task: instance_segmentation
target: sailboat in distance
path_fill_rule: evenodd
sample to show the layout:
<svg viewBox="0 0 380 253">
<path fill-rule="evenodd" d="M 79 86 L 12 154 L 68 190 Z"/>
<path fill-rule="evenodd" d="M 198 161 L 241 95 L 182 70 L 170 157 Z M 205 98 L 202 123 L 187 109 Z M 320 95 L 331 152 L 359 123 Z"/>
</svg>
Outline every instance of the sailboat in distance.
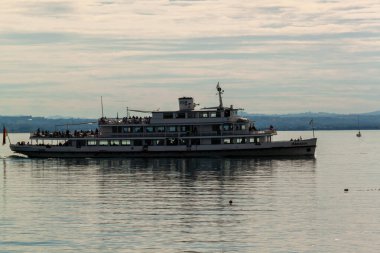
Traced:
<svg viewBox="0 0 380 253">
<path fill-rule="evenodd" d="M 359 115 L 358 117 L 357 115 L 358 127 L 358 133 L 356 135 L 359 139 L 362 135 L 360 129 Z"/>
</svg>

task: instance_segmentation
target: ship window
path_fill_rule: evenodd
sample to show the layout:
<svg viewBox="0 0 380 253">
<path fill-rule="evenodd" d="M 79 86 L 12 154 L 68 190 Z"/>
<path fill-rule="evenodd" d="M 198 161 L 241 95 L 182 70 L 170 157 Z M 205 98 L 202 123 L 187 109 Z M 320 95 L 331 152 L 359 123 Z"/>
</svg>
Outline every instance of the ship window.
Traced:
<svg viewBox="0 0 380 253">
<path fill-rule="evenodd" d="M 77 140 L 76 143 L 76 147 L 79 148 L 86 145 L 84 144 L 87 143 L 83 140 Z M 50 147 L 50 145 L 46 146 L 49 147 Z"/>
<path fill-rule="evenodd" d="M 244 138 L 237 138 L 236 141 L 236 143 L 241 144 L 242 144 L 246 143 L 246 139 Z"/>
<path fill-rule="evenodd" d="M 108 140 L 100 140 L 99 143 L 100 146 L 108 146 L 109 142 L 108 144 Z"/>
<path fill-rule="evenodd" d="M 177 113 L 176 119 L 177 118 L 185 118 L 185 113 Z"/>
<path fill-rule="evenodd" d="M 187 117 L 190 118 L 196 118 L 196 113 L 194 112 L 188 112 Z"/>
<path fill-rule="evenodd" d="M 254 138 L 250 138 L 249 141 L 251 143 L 257 143 L 257 139 L 259 138 L 256 137 L 252 137 Z"/>
<path fill-rule="evenodd" d="M 132 145 L 131 144 L 131 140 L 121 140 L 121 145 L 126 146 Z"/>
<path fill-rule="evenodd" d="M 118 140 L 111 140 L 110 143 L 111 146 L 119 146 L 120 145 L 120 141 Z"/>
<path fill-rule="evenodd" d="M 156 131 L 159 132 L 165 132 L 165 127 L 163 126 L 158 126 L 157 128 L 156 126 Z"/>
<path fill-rule="evenodd" d="M 191 139 L 191 145 L 200 145 L 200 139 Z"/>
<path fill-rule="evenodd" d="M 167 126 L 167 131 L 170 132 L 176 132 L 177 130 L 176 131 L 176 126 L 169 126 L 168 128 Z"/>
<path fill-rule="evenodd" d="M 117 133 L 117 126 L 113 126 L 112 129 L 112 133 Z"/>
<path fill-rule="evenodd" d="M 186 145 L 187 144 L 186 141 L 187 140 L 181 139 L 178 140 L 178 145 Z"/>
<path fill-rule="evenodd" d="M 178 139 L 176 138 L 167 138 L 166 140 L 166 144 L 169 146 L 178 145 Z"/>
<path fill-rule="evenodd" d="M 146 127 L 146 132 L 148 133 L 150 133 L 154 132 L 154 128 L 152 127 Z"/>
<path fill-rule="evenodd" d="M 123 132 L 126 133 L 131 133 L 132 132 L 131 127 L 123 127 Z"/>
<path fill-rule="evenodd" d="M 224 113 L 224 117 L 230 117 L 230 113 L 231 114 L 230 110 L 225 110 Z"/>
<path fill-rule="evenodd" d="M 147 140 L 145 140 L 145 145 L 152 146 L 153 145 L 153 141 L 149 139 Z"/>
<path fill-rule="evenodd" d="M 236 124 L 235 127 L 236 130 L 245 130 L 245 125 L 240 124 Z"/>
<path fill-rule="evenodd" d="M 215 112 L 210 112 L 210 118 L 216 118 L 217 117 L 217 113 Z"/>
<path fill-rule="evenodd" d="M 96 146 L 97 142 L 94 140 L 88 140 L 87 143 L 88 146 Z"/>
<path fill-rule="evenodd" d="M 142 127 L 133 127 L 133 131 L 134 133 L 138 133 L 142 132 Z"/>
<path fill-rule="evenodd" d="M 200 112 L 199 117 L 202 118 L 207 118 L 208 116 L 208 112 Z"/>
<path fill-rule="evenodd" d="M 221 144 L 221 139 L 211 139 L 211 144 Z"/>
<path fill-rule="evenodd" d="M 186 132 L 190 131 L 190 127 L 188 126 L 180 126 L 179 129 L 180 132 Z"/>
<path fill-rule="evenodd" d="M 166 119 L 172 119 L 173 117 L 173 113 L 163 113 L 163 118 Z"/>
<path fill-rule="evenodd" d="M 134 140 L 134 146 L 142 146 L 142 140 Z"/>
<path fill-rule="evenodd" d="M 233 143 L 232 138 L 225 138 L 224 140 L 223 138 L 223 143 L 226 144 L 232 144 Z"/>
<path fill-rule="evenodd" d="M 226 131 L 231 131 L 233 128 L 232 124 L 224 124 L 223 126 L 223 130 Z"/>
<path fill-rule="evenodd" d="M 219 125 L 215 124 L 217 125 L 212 125 L 212 131 L 220 131 L 220 125 Z"/>
<path fill-rule="evenodd" d="M 166 142 L 162 139 L 158 140 L 154 140 L 153 143 L 154 141 L 154 145 L 159 146 L 163 146 L 165 143 Z"/>
</svg>

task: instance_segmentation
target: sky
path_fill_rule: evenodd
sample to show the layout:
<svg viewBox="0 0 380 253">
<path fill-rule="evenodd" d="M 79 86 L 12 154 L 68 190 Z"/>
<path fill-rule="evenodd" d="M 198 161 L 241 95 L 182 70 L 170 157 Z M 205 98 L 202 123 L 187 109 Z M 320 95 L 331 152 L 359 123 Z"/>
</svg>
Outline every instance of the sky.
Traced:
<svg viewBox="0 0 380 253">
<path fill-rule="evenodd" d="M 297 0 L 241 0 L 237 1 L 225 0 L 80 0 L 39 1 L 1 0 L 0 17 L 0 115 L 64 116 L 95 118 L 101 115 L 100 99 L 102 95 L 105 115 L 109 117 L 126 114 L 126 107 L 143 110 L 178 110 L 178 97 L 193 96 L 199 108 L 219 105 L 215 87 L 219 81 L 224 91 L 223 98 L 224 104 L 245 109 L 246 113 L 275 114 L 309 112 L 358 113 L 380 110 L 380 1 L 376 0 Z"/>
</svg>

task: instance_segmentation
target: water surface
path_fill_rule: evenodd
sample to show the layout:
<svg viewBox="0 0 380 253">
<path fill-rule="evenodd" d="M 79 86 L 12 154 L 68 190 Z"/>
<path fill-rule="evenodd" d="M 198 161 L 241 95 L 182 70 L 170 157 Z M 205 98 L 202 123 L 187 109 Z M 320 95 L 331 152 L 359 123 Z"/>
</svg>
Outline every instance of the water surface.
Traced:
<svg viewBox="0 0 380 253">
<path fill-rule="evenodd" d="M 318 145 L 315 159 L 116 159 L 30 159 L 13 155 L 6 146 L 1 147 L 0 173 L 0 252 L 316 252 L 377 252 L 380 248 L 380 172 L 378 155 L 380 131 L 365 131 L 362 138 L 357 138 L 353 131 L 332 131 L 328 132 L 317 132 Z M 310 137 L 311 133 L 301 132 L 281 132 L 281 138 Z M 13 134 L 10 139 L 16 141 L 28 137 L 24 134 Z"/>
</svg>

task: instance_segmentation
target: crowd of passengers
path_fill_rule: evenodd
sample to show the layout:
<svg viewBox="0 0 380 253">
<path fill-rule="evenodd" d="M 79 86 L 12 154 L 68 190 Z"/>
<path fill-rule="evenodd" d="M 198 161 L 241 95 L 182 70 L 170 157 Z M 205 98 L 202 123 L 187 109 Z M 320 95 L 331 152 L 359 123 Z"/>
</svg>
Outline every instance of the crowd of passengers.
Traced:
<svg viewBox="0 0 380 253">
<path fill-rule="evenodd" d="M 131 116 L 129 117 L 125 117 L 121 119 L 118 118 L 114 119 L 108 119 L 105 117 L 100 118 L 99 121 L 100 124 L 113 124 L 117 123 L 132 124 L 149 124 L 151 119 L 151 117 L 141 117 Z"/>
<path fill-rule="evenodd" d="M 42 131 L 38 128 L 36 132 L 33 133 L 33 136 L 36 137 L 56 138 L 71 138 L 75 137 L 77 138 L 86 137 L 97 136 L 99 135 L 99 131 L 98 129 L 94 130 L 89 130 L 85 131 L 81 130 L 79 131 L 75 130 L 74 132 L 68 131 L 70 130 L 62 131 L 54 131 L 52 132 L 45 130 L 46 131 Z"/>
</svg>

